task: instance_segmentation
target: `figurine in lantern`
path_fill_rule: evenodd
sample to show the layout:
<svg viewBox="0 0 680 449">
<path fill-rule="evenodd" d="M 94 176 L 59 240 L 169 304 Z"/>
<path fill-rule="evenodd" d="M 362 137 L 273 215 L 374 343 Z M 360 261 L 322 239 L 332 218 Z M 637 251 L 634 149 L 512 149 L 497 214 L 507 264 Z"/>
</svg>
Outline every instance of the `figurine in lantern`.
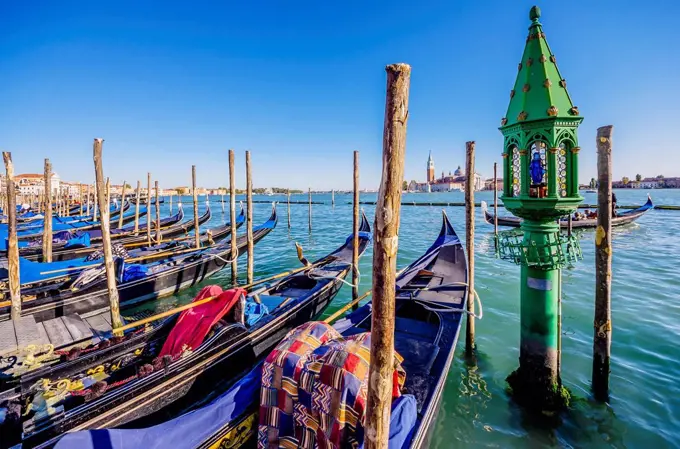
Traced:
<svg viewBox="0 0 680 449">
<path fill-rule="evenodd" d="M 535 197 L 544 198 L 546 195 L 547 188 L 544 181 L 544 177 L 546 172 L 543 161 L 539 152 L 534 152 L 529 166 L 529 170 L 531 178 L 531 185 L 530 196 Z"/>
</svg>

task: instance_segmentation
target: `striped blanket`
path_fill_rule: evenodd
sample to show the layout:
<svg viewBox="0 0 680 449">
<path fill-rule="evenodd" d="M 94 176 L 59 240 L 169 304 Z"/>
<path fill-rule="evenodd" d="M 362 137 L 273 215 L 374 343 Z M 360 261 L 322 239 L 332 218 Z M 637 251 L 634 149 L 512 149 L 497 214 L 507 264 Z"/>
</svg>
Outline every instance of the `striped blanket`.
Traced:
<svg viewBox="0 0 680 449">
<path fill-rule="evenodd" d="M 304 449 L 358 447 L 363 440 L 363 428 L 367 394 L 367 383 L 370 364 L 370 333 L 358 334 L 345 339 L 328 324 L 321 322 L 309 322 L 291 331 L 266 359 L 263 368 L 260 404 L 258 443 L 259 448 L 300 448 Z M 395 353 L 395 363 L 393 396 L 398 397 L 405 380 L 400 357 Z"/>
</svg>

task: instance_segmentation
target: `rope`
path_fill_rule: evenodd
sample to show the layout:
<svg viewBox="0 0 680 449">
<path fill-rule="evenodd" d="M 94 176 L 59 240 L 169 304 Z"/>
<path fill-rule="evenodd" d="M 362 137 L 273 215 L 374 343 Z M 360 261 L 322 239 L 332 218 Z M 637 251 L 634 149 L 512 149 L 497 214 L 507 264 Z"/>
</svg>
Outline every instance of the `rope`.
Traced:
<svg viewBox="0 0 680 449">
<path fill-rule="evenodd" d="M 339 276 L 329 276 L 315 275 L 311 269 L 307 274 L 307 276 L 311 279 L 317 280 L 320 279 L 327 279 L 338 280 L 347 285 L 353 288 L 355 287 L 355 285 L 347 281 Z M 358 268 L 357 271 L 358 273 Z"/>
<path fill-rule="evenodd" d="M 225 259 L 222 257 L 216 254 L 213 256 L 216 258 L 226 263 L 226 264 L 230 264 L 237 260 L 239 256 L 239 253 L 238 246 L 234 249 L 236 250 L 235 253 L 234 259 L 231 260 Z"/>
</svg>

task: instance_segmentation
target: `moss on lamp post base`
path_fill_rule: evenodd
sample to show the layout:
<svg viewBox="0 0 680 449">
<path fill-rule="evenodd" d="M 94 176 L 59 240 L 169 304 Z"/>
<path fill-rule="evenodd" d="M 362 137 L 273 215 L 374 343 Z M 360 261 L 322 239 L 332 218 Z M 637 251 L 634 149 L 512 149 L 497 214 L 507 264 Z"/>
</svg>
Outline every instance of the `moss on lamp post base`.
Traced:
<svg viewBox="0 0 680 449">
<path fill-rule="evenodd" d="M 546 414 L 550 414 L 564 410 L 569 407 L 571 400 L 571 394 L 567 388 L 562 385 L 559 376 L 555 376 L 553 371 L 544 367 L 542 358 L 537 358 L 533 360 L 524 360 L 521 367 L 511 373 L 506 379 L 508 386 L 507 392 L 515 402 L 529 410 Z"/>
</svg>

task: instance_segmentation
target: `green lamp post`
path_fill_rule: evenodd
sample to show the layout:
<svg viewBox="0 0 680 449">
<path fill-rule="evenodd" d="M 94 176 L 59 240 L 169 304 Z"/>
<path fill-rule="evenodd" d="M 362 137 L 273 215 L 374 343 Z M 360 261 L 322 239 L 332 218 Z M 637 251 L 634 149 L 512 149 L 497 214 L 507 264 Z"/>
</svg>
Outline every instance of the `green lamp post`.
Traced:
<svg viewBox="0 0 680 449">
<path fill-rule="evenodd" d="M 561 76 L 539 20 L 541 10 L 535 6 L 530 11 L 531 24 L 506 115 L 502 120 L 500 130 L 504 137 L 503 166 L 505 179 L 502 200 L 509 212 L 523 219 L 520 232 L 514 231 L 499 234 L 499 255 L 521 265 L 521 335 L 519 368 L 507 378 L 515 398 L 528 404 L 545 410 L 559 408 L 565 399 L 560 379 L 558 362 L 560 269 L 581 255 L 576 239 L 561 234 L 557 220 L 574 212 L 583 199 L 578 192 L 578 147 L 577 129 L 582 120 L 568 93 L 565 79 Z"/>
</svg>

